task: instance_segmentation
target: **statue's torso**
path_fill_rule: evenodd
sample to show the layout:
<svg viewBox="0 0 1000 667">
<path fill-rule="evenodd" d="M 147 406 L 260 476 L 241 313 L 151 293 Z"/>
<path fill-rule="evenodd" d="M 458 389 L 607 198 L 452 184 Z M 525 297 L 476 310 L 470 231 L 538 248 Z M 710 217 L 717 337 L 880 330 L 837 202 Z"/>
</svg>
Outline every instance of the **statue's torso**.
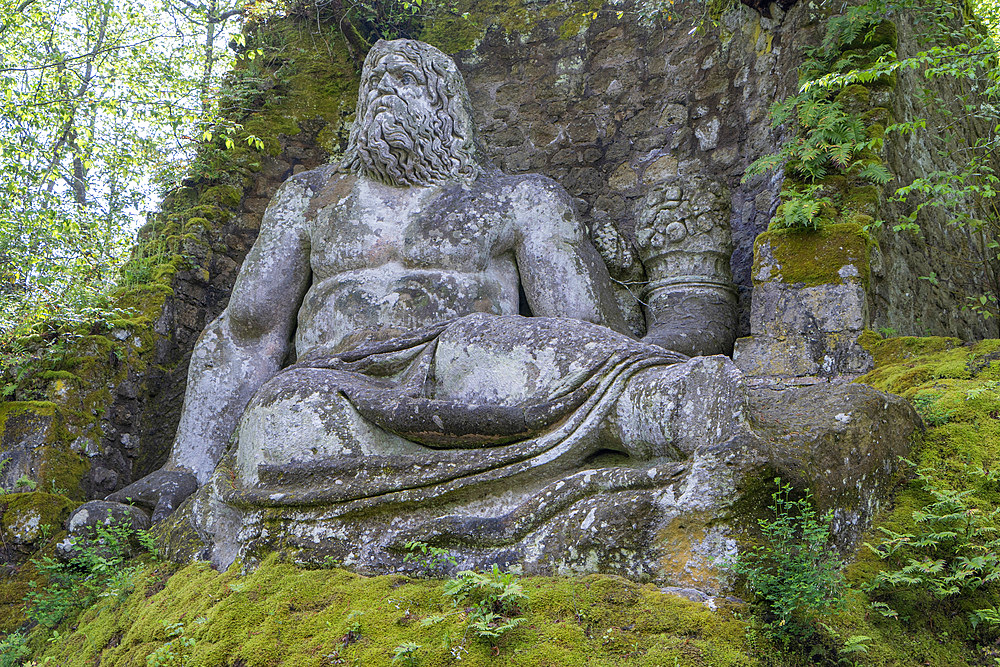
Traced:
<svg viewBox="0 0 1000 667">
<path fill-rule="evenodd" d="M 508 240 L 511 216 L 503 192 L 491 191 L 476 183 L 465 189 L 457 185 L 425 188 L 405 188 L 386 186 L 352 176 L 336 175 L 315 196 L 307 214 L 312 282 L 297 316 L 296 347 L 299 356 L 320 347 L 327 350 L 341 349 L 371 336 L 409 330 L 475 312 L 515 314 L 518 307 L 518 277 Z"/>
</svg>

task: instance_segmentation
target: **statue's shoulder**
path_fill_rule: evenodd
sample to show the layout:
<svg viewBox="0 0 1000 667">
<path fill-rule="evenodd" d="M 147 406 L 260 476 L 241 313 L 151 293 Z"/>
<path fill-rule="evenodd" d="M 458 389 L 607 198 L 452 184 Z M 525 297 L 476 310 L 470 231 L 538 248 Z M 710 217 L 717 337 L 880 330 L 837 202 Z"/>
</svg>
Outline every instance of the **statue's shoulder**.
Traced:
<svg viewBox="0 0 1000 667">
<path fill-rule="evenodd" d="M 335 164 L 328 164 L 315 169 L 298 173 L 289 178 L 287 182 L 291 188 L 301 188 L 304 192 L 306 205 L 304 211 L 306 219 L 312 218 L 321 209 L 329 205 L 340 201 L 351 194 L 358 179 L 356 175 L 345 171 Z"/>
<path fill-rule="evenodd" d="M 536 203 L 541 203 L 545 202 L 562 205 L 571 205 L 571 197 L 565 189 L 550 177 L 537 173 L 533 173 L 510 175 L 498 172 L 493 175 L 486 176 L 485 180 L 488 187 L 491 192 L 501 193 L 513 200 L 525 200 Z"/>
<path fill-rule="evenodd" d="M 344 171 L 338 164 L 327 164 L 314 169 L 294 174 L 289 178 L 287 182 L 303 187 L 312 195 L 317 195 L 326 190 L 343 187 L 345 185 L 352 187 L 357 178 L 354 174 Z"/>
<path fill-rule="evenodd" d="M 586 229 L 581 220 L 576 214 L 572 197 L 560 184 L 550 177 L 536 173 L 509 175 L 501 174 L 494 183 L 492 191 L 498 193 L 504 202 L 503 206 L 509 212 L 523 238 L 538 237 L 551 238 L 555 236 L 570 240 L 576 240 L 586 234 Z"/>
</svg>

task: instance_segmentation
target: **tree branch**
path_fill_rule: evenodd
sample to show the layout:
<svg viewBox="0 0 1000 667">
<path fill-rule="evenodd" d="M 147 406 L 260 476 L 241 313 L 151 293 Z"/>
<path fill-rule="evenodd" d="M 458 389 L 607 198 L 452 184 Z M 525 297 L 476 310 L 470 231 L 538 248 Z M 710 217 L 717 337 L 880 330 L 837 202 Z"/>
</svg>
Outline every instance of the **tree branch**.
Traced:
<svg viewBox="0 0 1000 667">
<path fill-rule="evenodd" d="M 349 53 L 360 68 L 372 46 L 357 29 L 347 16 L 348 11 L 343 8 L 342 0 L 331 0 L 328 5 L 341 32 L 346 39 Z"/>
<path fill-rule="evenodd" d="M 0 73 L 11 72 L 22 72 L 35 71 L 47 69 L 54 67 L 64 67 L 68 63 L 94 57 L 99 54 L 120 49 L 129 48 L 162 38 L 171 38 L 175 35 L 166 34 L 162 34 L 157 36 L 152 37 L 129 44 L 117 45 L 99 49 L 77 56 L 69 57 L 57 62 L 37 66 L 18 68 L 0 68 Z"/>
</svg>

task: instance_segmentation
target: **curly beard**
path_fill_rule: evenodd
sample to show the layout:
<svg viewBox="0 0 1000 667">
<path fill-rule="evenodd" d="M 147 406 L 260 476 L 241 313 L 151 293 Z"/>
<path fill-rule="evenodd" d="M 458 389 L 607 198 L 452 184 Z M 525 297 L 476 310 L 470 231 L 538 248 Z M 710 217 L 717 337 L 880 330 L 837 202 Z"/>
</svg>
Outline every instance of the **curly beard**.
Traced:
<svg viewBox="0 0 1000 667">
<path fill-rule="evenodd" d="M 454 177 L 463 162 L 456 156 L 452 155 L 447 144 L 442 139 L 443 132 L 451 132 L 450 123 L 442 123 L 438 117 L 391 94 L 384 94 L 370 99 L 356 136 L 356 152 L 360 169 L 369 177 L 389 184 L 410 186 L 415 185 L 425 186 L 439 183 Z"/>
</svg>

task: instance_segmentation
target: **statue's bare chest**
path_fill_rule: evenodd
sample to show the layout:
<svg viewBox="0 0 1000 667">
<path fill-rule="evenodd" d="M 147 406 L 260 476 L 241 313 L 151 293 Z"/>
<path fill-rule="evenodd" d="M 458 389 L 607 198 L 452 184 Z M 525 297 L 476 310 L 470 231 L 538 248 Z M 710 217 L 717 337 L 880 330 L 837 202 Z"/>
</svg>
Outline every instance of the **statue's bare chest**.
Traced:
<svg viewBox="0 0 1000 667">
<path fill-rule="evenodd" d="M 392 264 L 409 269 L 440 269 L 462 272 L 481 272 L 487 269 L 502 232 L 504 215 L 495 202 L 486 197 L 455 189 L 450 191 L 438 189 L 392 188 L 363 184 L 352 189 L 342 197 L 317 210 L 311 230 L 311 263 L 314 274 L 321 279 L 347 272 Z"/>
</svg>

